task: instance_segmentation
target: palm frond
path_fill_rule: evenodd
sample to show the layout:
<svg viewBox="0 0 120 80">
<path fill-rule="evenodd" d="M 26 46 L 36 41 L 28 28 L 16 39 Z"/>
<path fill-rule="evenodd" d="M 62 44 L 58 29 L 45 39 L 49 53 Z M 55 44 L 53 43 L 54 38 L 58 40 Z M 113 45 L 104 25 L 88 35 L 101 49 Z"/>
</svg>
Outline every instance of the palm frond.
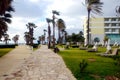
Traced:
<svg viewBox="0 0 120 80">
<path fill-rule="evenodd" d="M 3 15 L 6 17 L 9 18 L 13 17 L 12 16 L 12 15 L 8 13 L 7 13 Z"/>
<path fill-rule="evenodd" d="M 53 14 L 60 15 L 58 11 L 54 10 L 52 10 L 52 12 Z"/>
<path fill-rule="evenodd" d="M 10 5 L 7 9 L 8 12 L 12 12 L 10 11 L 15 12 L 15 9 L 11 6 Z"/>
<path fill-rule="evenodd" d="M 57 23 L 58 29 L 65 29 L 66 28 L 65 23 L 62 19 L 58 19 Z"/>
<path fill-rule="evenodd" d="M 49 23 L 53 21 L 52 19 L 46 18 L 47 23 Z"/>
<path fill-rule="evenodd" d="M 4 18 L 4 21 L 10 24 L 12 22 L 11 19 L 8 18 Z"/>
<path fill-rule="evenodd" d="M 102 8 L 103 2 L 100 2 L 100 0 L 85 0 L 85 2 L 87 5 L 87 9 L 91 11 L 91 12 L 95 14 L 102 15 L 103 13 L 102 12 Z"/>
</svg>

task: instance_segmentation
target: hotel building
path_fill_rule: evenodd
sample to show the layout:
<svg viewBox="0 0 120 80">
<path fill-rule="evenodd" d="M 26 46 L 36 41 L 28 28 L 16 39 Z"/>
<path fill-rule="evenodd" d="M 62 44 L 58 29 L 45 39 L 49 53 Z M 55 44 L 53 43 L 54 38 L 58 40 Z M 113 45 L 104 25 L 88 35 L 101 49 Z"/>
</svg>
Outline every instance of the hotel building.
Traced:
<svg viewBox="0 0 120 80">
<path fill-rule="evenodd" d="M 116 17 L 99 17 L 95 18 L 90 18 L 90 23 L 89 30 L 90 28 L 89 33 L 89 43 L 92 44 L 94 43 L 94 39 L 97 38 L 99 38 L 101 44 L 102 42 L 103 44 L 104 37 L 107 36 L 108 36 L 110 40 L 110 44 L 114 44 L 116 41 L 119 45 L 120 43 L 120 18 Z M 84 22 L 84 27 L 83 25 L 84 29 L 84 33 L 85 43 L 87 42 L 87 17 Z"/>
</svg>

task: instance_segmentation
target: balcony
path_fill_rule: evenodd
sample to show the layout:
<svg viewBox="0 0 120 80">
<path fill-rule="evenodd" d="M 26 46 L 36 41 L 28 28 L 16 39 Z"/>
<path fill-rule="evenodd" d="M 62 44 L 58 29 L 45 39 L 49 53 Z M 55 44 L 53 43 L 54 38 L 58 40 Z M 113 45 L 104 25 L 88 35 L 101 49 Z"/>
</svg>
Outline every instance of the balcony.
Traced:
<svg viewBox="0 0 120 80">
<path fill-rule="evenodd" d="M 119 32 L 117 31 L 115 32 L 105 32 L 105 34 L 119 34 Z"/>
<path fill-rule="evenodd" d="M 115 28 L 120 29 L 120 26 L 104 26 L 104 28 L 106 28 L 110 29 Z"/>
<path fill-rule="evenodd" d="M 104 21 L 104 23 L 120 23 L 120 21 Z"/>
</svg>

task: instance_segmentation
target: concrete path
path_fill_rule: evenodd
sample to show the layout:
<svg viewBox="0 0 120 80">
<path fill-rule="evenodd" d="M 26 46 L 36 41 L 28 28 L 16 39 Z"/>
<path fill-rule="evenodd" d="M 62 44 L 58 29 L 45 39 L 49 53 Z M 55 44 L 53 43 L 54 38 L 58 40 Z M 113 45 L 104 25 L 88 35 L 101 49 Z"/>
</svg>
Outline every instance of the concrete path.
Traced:
<svg viewBox="0 0 120 80">
<path fill-rule="evenodd" d="M 30 56 L 32 52 L 32 49 L 31 51 L 30 47 L 23 45 L 21 45 L 17 47 L 4 56 L 0 58 L 0 80 L 4 80 L 4 77 L 9 75 L 10 73 L 14 71 L 14 69 L 21 65 L 24 61 L 24 60 Z"/>
<path fill-rule="evenodd" d="M 19 65 L 19 66 L 14 69 L 15 70 L 5 76 L 4 75 L 4 79 L 0 79 L 1 80 L 76 80 L 68 68 L 66 68 L 66 66 L 62 58 L 51 50 L 46 48 L 48 47 L 44 45 L 44 47 L 42 44 L 41 48 L 32 53 L 30 57 L 26 59 L 24 59 L 24 62 Z"/>
</svg>

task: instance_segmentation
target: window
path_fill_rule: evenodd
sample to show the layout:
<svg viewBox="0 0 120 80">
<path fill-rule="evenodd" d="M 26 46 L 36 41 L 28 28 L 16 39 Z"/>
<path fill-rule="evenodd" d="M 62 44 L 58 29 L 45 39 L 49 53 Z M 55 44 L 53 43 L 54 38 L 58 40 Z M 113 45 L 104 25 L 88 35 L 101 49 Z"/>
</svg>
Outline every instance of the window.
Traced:
<svg viewBox="0 0 120 80">
<path fill-rule="evenodd" d="M 107 23 L 105 23 L 105 26 L 109 26 L 109 24 Z"/>
<path fill-rule="evenodd" d="M 116 23 L 112 23 L 112 26 L 116 26 Z"/>
<path fill-rule="evenodd" d="M 112 18 L 111 22 L 112 21 L 116 21 L 116 18 Z"/>
<path fill-rule="evenodd" d="M 104 18 L 104 21 L 109 21 L 109 18 Z"/>
<path fill-rule="evenodd" d="M 120 21 L 120 18 L 117 20 Z"/>
<path fill-rule="evenodd" d="M 112 29 L 112 32 L 116 32 L 116 29 Z"/>
<path fill-rule="evenodd" d="M 105 29 L 105 32 L 109 32 L 109 29 Z"/>
</svg>

